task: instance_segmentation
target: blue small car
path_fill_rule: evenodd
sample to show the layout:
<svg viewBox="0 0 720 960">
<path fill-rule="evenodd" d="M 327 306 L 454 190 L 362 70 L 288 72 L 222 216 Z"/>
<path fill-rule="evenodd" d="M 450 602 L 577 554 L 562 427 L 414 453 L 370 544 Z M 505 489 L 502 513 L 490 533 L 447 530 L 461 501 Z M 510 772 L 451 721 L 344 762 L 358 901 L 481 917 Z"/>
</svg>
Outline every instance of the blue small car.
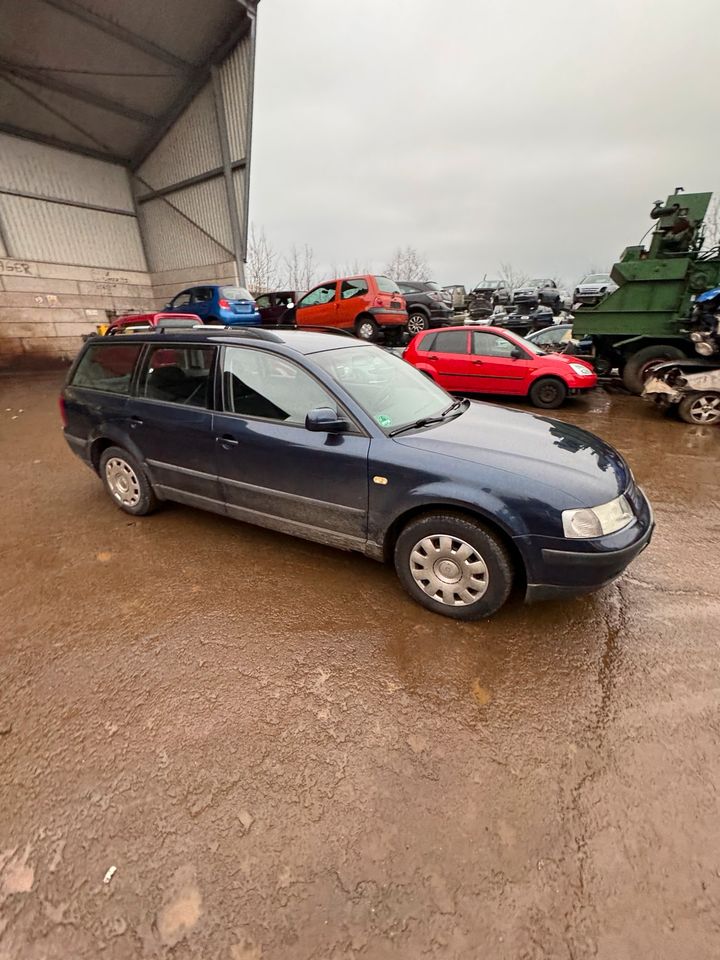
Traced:
<svg viewBox="0 0 720 960">
<path fill-rule="evenodd" d="M 517 584 L 529 599 L 589 592 L 615 579 L 650 540 L 654 526 L 651 508 L 621 454 L 593 434 L 552 418 L 454 398 L 405 361 L 367 342 L 347 336 L 306 331 L 196 329 L 183 332 L 157 332 L 91 338 L 73 364 L 60 399 L 67 443 L 102 479 L 112 500 L 130 515 L 148 514 L 163 500 L 175 501 L 392 563 L 407 593 L 431 611 L 461 620 L 474 620 L 495 614 Z"/>
<path fill-rule="evenodd" d="M 163 312 L 194 313 L 204 322 L 232 326 L 261 326 L 261 317 L 252 294 L 245 288 L 227 285 L 204 285 L 186 289 L 174 297 L 165 308 Z"/>
</svg>

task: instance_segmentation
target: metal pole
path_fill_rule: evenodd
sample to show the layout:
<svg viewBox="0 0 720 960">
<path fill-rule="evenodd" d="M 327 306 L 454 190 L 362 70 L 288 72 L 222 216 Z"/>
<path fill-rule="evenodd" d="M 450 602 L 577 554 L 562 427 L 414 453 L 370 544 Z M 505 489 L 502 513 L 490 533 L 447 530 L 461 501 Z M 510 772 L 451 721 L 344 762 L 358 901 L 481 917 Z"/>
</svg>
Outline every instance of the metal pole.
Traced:
<svg viewBox="0 0 720 960">
<path fill-rule="evenodd" d="M 241 229 L 231 163 L 229 141 L 221 75 L 218 67 L 213 66 L 211 72 L 223 171 L 226 189 L 226 196 L 236 268 L 236 281 L 240 284 L 244 284 L 244 254 L 243 237 Z"/>
<path fill-rule="evenodd" d="M 247 121 L 245 157 L 246 161 L 245 170 L 245 189 L 244 206 L 246 222 L 246 227 L 243 239 L 243 261 L 247 260 L 247 248 L 248 244 L 247 225 L 249 217 L 250 179 L 251 162 L 254 94 L 255 68 L 257 2 L 253 13 L 248 8 L 249 4 L 245 0 L 241 0 L 245 5 L 251 21 L 250 28 L 250 52 L 249 81 L 247 95 Z"/>
</svg>

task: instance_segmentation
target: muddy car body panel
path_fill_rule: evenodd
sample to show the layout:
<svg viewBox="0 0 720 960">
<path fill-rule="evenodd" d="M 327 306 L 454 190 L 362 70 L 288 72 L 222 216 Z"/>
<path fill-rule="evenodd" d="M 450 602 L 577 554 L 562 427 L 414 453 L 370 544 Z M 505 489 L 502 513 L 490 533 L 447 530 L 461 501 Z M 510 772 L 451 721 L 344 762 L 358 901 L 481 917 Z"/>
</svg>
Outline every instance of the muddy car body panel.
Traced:
<svg viewBox="0 0 720 960">
<path fill-rule="evenodd" d="M 410 522 L 426 513 L 443 516 L 449 511 L 486 523 L 516 556 L 528 599 L 590 590 L 614 578 L 650 540 L 653 524 L 650 508 L 620 453 L 588 432 L 550 418 L 452 398 L 394 356 L 374 346 L 340 336 L 299 331 L 216 332 L 205 329 L 186 334 L 145 334 L 88 341 L 72 368 L 61 397 L 66 438 L 73 451 L 98 473 L 110 447 L 128 452 L 158 498 L 178 501 L 305 538 L 387 560 Z M 566 514 L 589 514 L 618 499 L 629 505 L 621 530 L 578 539 L 567 533 Z M 447 408 L 428 418 L 406 421 L 409 409 L 431 401 Z M 335 417 L 333 429 L 317 427 L 318 416 Z M 371 377 L 361 380 L 359 370 L 370 369 Z"/>
</svg>

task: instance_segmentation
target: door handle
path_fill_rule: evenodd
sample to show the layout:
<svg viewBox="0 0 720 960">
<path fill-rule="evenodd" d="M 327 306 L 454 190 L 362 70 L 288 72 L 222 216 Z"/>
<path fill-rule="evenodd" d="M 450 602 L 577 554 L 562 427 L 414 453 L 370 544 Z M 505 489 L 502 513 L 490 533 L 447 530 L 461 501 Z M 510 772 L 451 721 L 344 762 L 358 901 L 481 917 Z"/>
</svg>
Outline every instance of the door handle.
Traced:
<svg viewBox="0 0 720 960">
<path fill-rule="evenodd" d="M 435 355 L 429 354 L 428 357 L 429 361 L 430 360 L 436 361 L 438 359 L 437 355 Z"/>
<path fill-rule="evenodd" d="M 134 429 L 143 424 L 143 419 L 137 416 L 132 416 L 130 419 L 130 427 Z"/>
<path fill-rule="evenodd" d="M 239 445 L 239 441 L 231 435 L 227 434 L 216 437 L 216 441 L 226 448 Z"/>
<path fill-rule="evenodd" d="M 471 362 L 473 362 L 473 364 L 479 365 L 483 363 L 484 362 L 480 359 L 475 359 Z"/>
</svg>

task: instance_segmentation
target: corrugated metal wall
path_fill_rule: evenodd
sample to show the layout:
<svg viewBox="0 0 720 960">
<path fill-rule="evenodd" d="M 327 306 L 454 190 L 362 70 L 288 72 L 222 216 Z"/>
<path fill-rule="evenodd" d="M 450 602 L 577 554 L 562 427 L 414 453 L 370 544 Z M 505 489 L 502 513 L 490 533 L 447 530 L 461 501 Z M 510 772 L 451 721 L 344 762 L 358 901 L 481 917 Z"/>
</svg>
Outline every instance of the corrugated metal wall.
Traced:
<svg viewBox="0 0 720 960">
<path fill-rule="evenodd" d="M 134 209 L 127 170 L 121 166 L 69 153 L 59 149 L 0 133 L 0 231 L 5 241 L 5 256 L 21 259 L 117 269 L 145 271 L 147 267 Z M 89 209 L 71 204 L 89 204 L 124 211 L 117 213 Z"/>
<path fill-rule="evenodd" d="M 216 93 L 211 82 L 203 88 L 134 175 L 133 185 L 149 269 L 154 273 L 186 268 L 194 264 L 205 266 L 243 258 L 242 242 L 247 228 L 247 195 L 245 170 L 239 165 L 246 160 L 250 141 L 249 119 L 251 108 L 253 57 L 253 42 L 248 35 L 231 53 L 219 69 L 219 85 L 224 106 L 230 165 L 235 164 L 231 177 L 241 232 L 241 249 L 236 251 L 228 202 L 228 189 L 223 170 L 223 154 Z M 180 186 L 158 198 L 146 199 L 148 194 L 174 186 Z M 182 185 L 183 181 L 208 175 L 202 182 Z M 243 265 L 240 261 L 238 273 L 241 278 Z"/>
</svg>

